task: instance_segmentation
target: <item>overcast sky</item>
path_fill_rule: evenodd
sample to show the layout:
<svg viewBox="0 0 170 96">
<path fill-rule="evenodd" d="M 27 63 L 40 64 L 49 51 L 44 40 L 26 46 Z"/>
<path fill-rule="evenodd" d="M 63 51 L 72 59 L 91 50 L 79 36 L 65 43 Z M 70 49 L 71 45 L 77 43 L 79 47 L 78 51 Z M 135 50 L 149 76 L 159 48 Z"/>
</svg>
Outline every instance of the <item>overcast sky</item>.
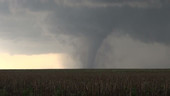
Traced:
<svg viewBox="0 0 170 96">
<path fill-rule="evenodd" d="M 0 69 L 9 69 L 22 68 L 26 69 L 31 68 L 102 68 L 170 68 L 170 0 L 0 0 Z"/>
</svg>

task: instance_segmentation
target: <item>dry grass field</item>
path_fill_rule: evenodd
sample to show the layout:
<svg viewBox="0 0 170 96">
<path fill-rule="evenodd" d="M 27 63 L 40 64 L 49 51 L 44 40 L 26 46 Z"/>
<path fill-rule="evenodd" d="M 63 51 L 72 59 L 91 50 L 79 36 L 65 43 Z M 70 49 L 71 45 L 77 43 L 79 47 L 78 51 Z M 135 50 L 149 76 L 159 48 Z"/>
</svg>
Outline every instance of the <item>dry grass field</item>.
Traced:
<svg viewBox="0 0 170 96">
<path fill-rule="evenodd" d="M 1 70 L 0 73 L 0 96 L 170 96 L 170 70 L 133 70 L 113 70 L 109 69 L 105 70 L 101 69 L 96 70 L 84 69 L 80 69 L 78 70 Z"/>
</svg>

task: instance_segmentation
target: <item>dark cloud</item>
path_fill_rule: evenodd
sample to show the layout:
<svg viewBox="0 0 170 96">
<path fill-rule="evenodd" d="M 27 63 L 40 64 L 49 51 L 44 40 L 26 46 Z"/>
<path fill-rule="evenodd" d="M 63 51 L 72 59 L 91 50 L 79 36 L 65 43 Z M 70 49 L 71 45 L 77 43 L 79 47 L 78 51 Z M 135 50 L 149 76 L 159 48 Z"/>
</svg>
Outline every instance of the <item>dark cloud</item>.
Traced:
<svg viewBox="0 0 170 96">
<path fill-rule="evenodd" d="M 56 11 L 54 9 L 58 7 L 56 5 L 54 1 L 55 0 L 25 0 L 22 4 L 22 6 L 29 9 L 29 10 L 36 11 L 46 11 L 53 10 Z"/>
<path fill-rule="evenodd" d="M 8 4 L 7 2 L 0 2 L 0 12 L 1 14 L 5 14 L 5 15 L 10 13 L 9 9 Z"/>
<path fill-rule="evenodd" d="M 166 44 L 170 44 L 169 34 L 170 28 L 170 17 L 168 0 L 161 1 L 159 0 L 137 0 L 139 1 L 133 0 L 78 0 L 50 0 L 46 1 L 40 0 L 25 0 L 21 2 L 17 2 L 19 8 L 23 8 L 23 12 L 18 15 L 22 17 L 30 14 L 25 13 L 25 11 L 32 12 L 41 17 L 42 14 L 46 12 L 48 14 L 42 19 L 34 18 L 34 15 L 24 19 L 21 22 L 9 20 L 0 25 L 2 25 L 1 38 L 7 38 L 12 39 L 17 38 L 21 38 L 29 40 L 38 40 L 36 48 L 34 47 L 30 48 L 31 51 L 37 48 L 41 50 L 37 52 L 38 53 L 49 52 L 63 52 L 67 50 L 71 54 L 76 58 L 80 58 L 83 66 L 88 68 L 95 67 L 94 63 L 97 54 L 102 45 L 104 40 L 112 33 L 118 32 L 122 34 L 129 34 L 133 38 L 142 42 L 148 43 L 155 42 Z M 37 47 L 40 42 L 41 46 L 43 41 L 52 42 L 51 44 L 56 44 L 53 42 L 59 42 L 54 46 L 49 44 L 45 49 L 39 48 Z M 49 38 L 52 34 L 53 39 L 48 40 L 43 38 Z M 67 45 L 72 47 L 62 49 L 62 47 Z M 70 38 L 63 38 L 59 36 L 67 36 Z M 39 27 L 32 26 L 39 24 Z M 37 53 L 34 50 L 31 54 Z M 44 33 L 51 34 L 47 36 Z M 5 9 L 0 7 L 0 11 L 1 10 Z M 10 5 L 5 5 L 9 8 Z M 43 21 L 42 24 L 38 21 Z M 123 30 L 121 32 L 116 30 Z M 17 11 L 18 9 L 14 9 Z M 56 47 L 60 47 L 59 49 Z"/>
<path fill-rule="evenodd" d="M 124 7 L 126 6 L 136 8 L 157 8 L 161 7 L 164 2 L 167 2 L 167 1 L 156 0 L 55 0 L 55 2 L 59 5 L 63 5 L 69 7 L 67 6 L 72 7 L 89 7 L 93 8 L 104 7 Z"/>
<path fill-rule="evenodd" d="M 144 42 L 156 42 L 169 44 L 169 38 L 170 32 L 169 34 L 170 28 L 169 30 L 170 22 L 170 13 L 168 12 L 169 8 L 149 9 L 132 8 L 128 7 L 124 7 L 124 8 L 81 8 L 78 9 L 74 8 L 63 8 L 62 11 L 57 12 L 51 20 L 49 25 L 53 26 L 59 24 L 63 30 L 64 29 L 66 30 L 61 34 L 67 34 L 79 36 L 81 35 L 85 35 L 90 41 L 88 41 L 92 44 L 87 46 L 91 47 L 88 52 L 92 54 L 88 55 L 90 61 L 88 63 L 91 68 L 91 64 L 95 58 L 96 54 L 102 43 L 105 38 L 112 32 L 117 32 L 113 30 L 120 30 L 118 29 L 125 30 L 121 33 L 124 34 L 130 34 L 130 36 L 136 39 L 140 40 Z M 55 28 L 51 28 L 51 32 L 54 32 L 55 35 Z M 85 58 L 82 54 L 82 58 L 84 59 Z M 55 22 L 55 18 L 59 18 L 56 20 Z"/>
</svg>

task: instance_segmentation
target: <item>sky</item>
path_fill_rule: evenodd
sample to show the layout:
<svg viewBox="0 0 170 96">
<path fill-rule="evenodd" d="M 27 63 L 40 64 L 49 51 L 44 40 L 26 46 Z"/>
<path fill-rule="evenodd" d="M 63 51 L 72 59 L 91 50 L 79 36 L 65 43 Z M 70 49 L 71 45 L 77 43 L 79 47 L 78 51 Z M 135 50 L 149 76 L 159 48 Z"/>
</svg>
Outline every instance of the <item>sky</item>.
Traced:
<svg viewBox="0 0 170 96">
<path fill-rule="evenodd" d="M 170 0 L 0 0 L 0 69 L 58 69 L 91 68 L 170 68 L 170 11 Z"/>
</svg>

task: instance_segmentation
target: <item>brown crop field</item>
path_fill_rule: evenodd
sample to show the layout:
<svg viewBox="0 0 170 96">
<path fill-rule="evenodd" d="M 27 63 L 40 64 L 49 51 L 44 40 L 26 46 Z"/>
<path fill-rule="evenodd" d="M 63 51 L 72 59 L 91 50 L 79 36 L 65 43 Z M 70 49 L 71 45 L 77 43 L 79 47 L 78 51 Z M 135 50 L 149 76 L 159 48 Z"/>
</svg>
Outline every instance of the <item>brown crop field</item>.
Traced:
<svg viewBox="0 0 170 96">
<path fill-rule="evenodd" d="M 85 69 L 73 70 L 69 69 L 71 70 L 1 70 L 0 73 L 0 96 L 170 96 L 170 70 L 136 70 L 119 70 L 105 69 L 107 70 L 101 69 L 95 70 Z"/>
</svg>

